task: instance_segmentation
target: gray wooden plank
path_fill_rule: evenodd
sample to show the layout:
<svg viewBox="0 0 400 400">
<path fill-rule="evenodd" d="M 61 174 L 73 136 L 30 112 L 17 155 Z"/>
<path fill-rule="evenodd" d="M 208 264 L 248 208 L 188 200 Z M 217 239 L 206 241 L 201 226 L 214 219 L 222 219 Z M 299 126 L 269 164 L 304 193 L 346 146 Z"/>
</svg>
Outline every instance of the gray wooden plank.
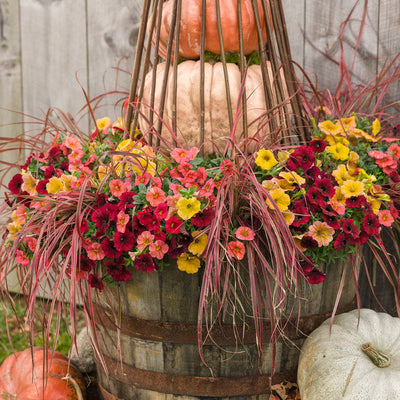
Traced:
<svg viewBox="0 0 400 400">
<path fill-rule="evenodd" d="M 340 51 L 339 36 L 341 24 L 345 21 L 356 1 L 340 0 L 306 0 L 306 12 L 305 33 L 306 37 L 305 54 L 305 66 L 307 73 L 317 73 L 320 89 L 335 89 L 339 76 L 339 67 L 327 59 L 321 52 L 325 53 L 335 61 L 340 61 Z M 377 34 L 379 19 L 379 0 L 369 0 L 368 5 L 366 23 L 355 61 L 353 82 L 365 82 L 375 76 L 377 69 Z M 343 36 L 344 55 L 347 63 L 350 68 L 353 60 L 364 7 L 364 1 L 359 1 Z"/>
<path fill-rule="evenodd" d="M 304 33 L 305 25 L 304 27 L 305 19 L 305 4 L 306 0 L 282 0 L 283 7 L 285 15 L 286 24 L 291 48 L 292 59 L 303 67 L 304 67 L 304 50 L 305 44 Z"/>
<path fill-rule="evenodd" d="M 393 57 L 400 52 L 400 2 L 397 0 L 387 0 L 380 3 L 379 24 L 378 60 L 378 66 L 380 70 L 389 64 Z M 400 81 L 398 78 L 396 82 L 390 86 L 390 94 L 387 99 L 387 101 L 400 101 Z M 395 65 L 399 67 L 400 61 L 398 58 Z M 397 112 L 400 112 L 400 106 L 397 107 Z"/>
<path fill-rule="evenodd" d="M 15 137 L 23 133 L 23 129 L 22 125 L 12 125 L 22 121 L 22 115 L 15 113 L 6 110 L 11 110 L 22 113 L 21 60 L 20 55 L 19 6 L 18 2 L 11 0 L 0 0 L 0 137 Z M 9 152 L 0 154 L 0 160 L 11 163 L 17 162 L 18 152 Z"/>
<path fill-rule="evenodd" d="M 21 42 L 23 66 L 24 112 L 36 116 L 43 115 L 50 106 L 59 108 L 74 115 L 85 102 L 82 92 L 76 78 L 76 74 L 83 87 L 87 87 L 87 69 L 86 10 L 84 1 L 64 0 L 22 0 L 21 5 Z"/>
<path fill-rule="evenodd" d="M 115 90 L 129 91 L 130 80 L 141 14 L 143 0 L 132 0 L 128 2 L 121 0 L 115 0 L 111 2 L 106 0 L 87 0 L 88 20 L 88 45 L 89 91 L 91 98 Z M 114 108 L 114 104 L 122 95 L 116 96 L 107 96 L 103 102 L 104 105 L 96 113 L 97 118 L 107 115 L 114 118 L 120 115 L 121 107 Z M 119 67 L 123 72 L 118 73 L 115 67 Z"/>
</svg>

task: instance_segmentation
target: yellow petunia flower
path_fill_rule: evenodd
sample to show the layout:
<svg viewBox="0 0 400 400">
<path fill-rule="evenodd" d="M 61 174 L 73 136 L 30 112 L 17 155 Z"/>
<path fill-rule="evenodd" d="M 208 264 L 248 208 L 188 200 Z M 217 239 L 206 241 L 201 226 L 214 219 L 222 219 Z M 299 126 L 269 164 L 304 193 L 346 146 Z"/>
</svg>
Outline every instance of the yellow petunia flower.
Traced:
<svg viewBox="0 0 400 400">
<path fill-rule="evenodd" d="M 350 151 L 348 147 L 340 143 L 336 143 L 338 144 L 331 146 L 327 146 L 326 149 L 332 156 L 335 160 L 339 160 L 344 161 L 348 159 Z"/>
<path fill-rule="evenodd" d="M 23 183 L 21 187 L 22 191 L 26 191 L 27 192 L 31 195 L 35 195 L 37 194 L 36 189 L 37 184 L 37 180 L 33 177 L 31 173 L 26 173 L 22 175 Z"/>
<path fill-rule="evenodd" d="M 339 186 L 340 185 L 345 181 L 350 179 L 350 177 L 347 169 L 345 165 L 344 164 L 340 164 L 332 173 L 332 174 L 335 178 L 335 179 Z"/>
<path fill-rule="evenodd" d="M 282 214 L 288 226 L 289 226 L 294 222 L 295 218 L 295 214 L 290 211 L 286 210 L 287 211 L 282 211 Z"/>
<path fill-rule="evenodd" d="M 66 175 L 64 174 L 60 176 L 60 178 L 63 184 L 63 186 L 62 190 L 65 191 L 72 191 L 71 183 L 77 181 L 77 179 L 75 176 L 71 175 Z"/>
<path fill-rule="evenodd" d="M 356 152 L 352 151 L 351 151 L 349 155 L 349 158 L 347 162 L 347 167 L 349 171 L 349 173 L 353 175 L 355 171 L 357 168 L 357 160 L 359 159 L 359 155 Z"/>
<path fill-rule="evenodd" d="M 371 206 L 373 213 L 377 215 L 378 214 L 382 203 L 377 199 L 373 197 L 369 196 L 366 196 L 366 198 L 368 202 Z"/>
<path fill-rule="evenodd" d="M 342 204 L 344 205 L 346 201 L 346 198 L 342 192 L 340 187 L 336 187 L 335 193 L 331 200 L 332 202 Z"/>
<path fill-rule="evenodd" d="M 270 150 L 262 149 L 260 151 L 256 153 L 256 159 L 255 161 L 256 165 L 260 167 L 265 170 L 269 170 L 279 163 L 278 162 L 275 158 L 273 154 Z"/>
<path fill-rule="evenodd" d="M 181 254 L 177 259 L 177 263 L 178 269 L 189 274 L 193 274 L 198 272 L 198 271 L 201 266 L 200 260 L 197 256 L 192 256 L 186 253 Z"/>
<path fill-rule="evenodd" d="M 279 187 L 279 186 L 276 179 L 274 178 L 275 179 L 265 180 L 262 183 L 262 185 L 263 187 L 269 190 L 278 189 Z"/>
<path fill-rule="evenodd" d="M 198 236 L 200 232 L 198 231 L 194 231 L 191 236 L 195 238 L 194 239 L 189 246 L 188 249 L 192 254 L 196 255 L 201 256 L 205 249 L 207 245 L 208 238 L 207 234 L 203 234 L 199 236 Z"/>
<path fill-rule="evenodd" d="M 341 126 L 333 123 L 332 121 L 328 120 L 325 121 L 318 124 L 318 128 L 324 133 L 328 134 L 329 135 L 335 135 L 339 134 L 343 132 L 343 130 Z"/>
<path fill-rule="evenodd" d="M 178 200 L 176 204 L 177 208 L 177 215 L 184 220 L 188 220 L 193 216 L 200 211 L 201 202 L 194 197 L 189 198 L 189 199 L 183 197 Z"/>
<path fill-rule="evenodd" d="M 47 190 L 49 194 L 56 194 L 63 190 L 64 186 L 63 182 L 60 178 L 54 177 L 52 177 L 46 185 L 46 190 Z"/>
<path fill-rule="evenodd" d="M 379 120 L 377 119 L 375 119 L 372 125 L 372 132 L 373 136 L 375 136 L 379 133 L 381 129 L 381 125 Z"/>
<path fill-rule="evenodd" d="M 101 131 L 102 130 L 107 126 L 111 124 L 111 119 L 107 117 L 106 117 L 96 120 L 96 124 L 97 128 Z"/>
<path fill-rule="evenodd" d="M 278 157 L 279 162 L 283 164 L 284 163 L 286 163 L 290 156 L 290 152 L 288 151 L 279 151 L 277 155 Z"/>
<path fill-rule="evenodd" d="M 333 236 L 335 232 L 334 228 L 330 227 L 327 223 L 319 221 L 315 221 L 314 224 L 309 227 L 309 233 L 312 238 L 317 241 L 319 247 L 323 246 L 327 246 L 333 240 Z"/>
<path fill-rule="evenodd" d="M 342 118 L 339 125 L 342 125 L 345 131 L 347 131 L 350 129 L 356 128 L 357 125 L 356 120 L 354 116 L 347 118 Z"/>
<path fill-rule="evenodd" d="M 299 186 L 303 185 L 306 181 L 306 180 L 295 172 L 296 171 L 286 172 L 283 171 L 279 173 L 279 176 L 286 180 L 290 185 L 299 185 Z"/>
<path fill-rule="evenodd" d="M 345 197 L 347 200 L 347 198 L 360 196 L 364 194 L 364 183 L 360 181 L 346 180 L 341 186 L 341 191 Z"/>
<path fill-rule="evenodd" d="M 272 190 L 268 193 L 274 201 L 281 212 L 287 210 L 291 202 L 289 195 L 287 195 L 283 189 L 279 188 L 279 189 Z M 273 210 L 275 209 L 275 206 L 269 198 L 266 198 L 266 203 L 269 208 Z"/>
</svg>

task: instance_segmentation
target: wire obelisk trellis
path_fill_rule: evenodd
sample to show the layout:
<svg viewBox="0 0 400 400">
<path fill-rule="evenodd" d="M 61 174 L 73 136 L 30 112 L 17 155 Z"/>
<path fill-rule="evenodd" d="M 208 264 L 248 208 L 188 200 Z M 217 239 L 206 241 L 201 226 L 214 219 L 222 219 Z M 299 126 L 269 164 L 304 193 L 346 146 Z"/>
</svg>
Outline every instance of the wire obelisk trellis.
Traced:
<svg viewBox="0 0 400 400">
<path fill-rule="evenodd" d="M 182 60 L 180 46 L 182 42 L 182 28 L 187 29 L 187 21 L 182 19 L 182 11 L 195 1 L 200 8 L 200 30 L 199 35 L 200 47 L 198 58 L 191 56 L 200 63 L 199 89 L 198 93 L 199 111 L 197 116 L 199 123 L 196 145 L 200 147 L 208 140 L 206 122 L 206 99 L 209 94 L 205 88 L 206 74 L 206 65 L 208 61 L 207 42 L 207 29 L 216 23 L 219 48 L 218 60 L 222 63 L 223 78 L 227 105 L 237 102 L 241 119 L 241 126 L 235 124 L 236 111 L 228 105 L 226 110 L 229 127 L 228 137 L 233 128 L 240 130 L 242 139 L 249 136 L 249 124 L 248 111 L 248 100 L 252 93 L 247 93 L 245 84 L 241 85 L 240 99 L 231 98 L 231 82 L 227 57 L 232 51 L 225 46 L 223 27 L 223 20 L 225 13 L 236 12 L 237 38 L 237 62 L 243 83 L 247 78 L 247 66 L 244 31 L 247 27 L 242 17 L 251 5 L 257 38 L 262 80 L 261 88 L 265 102 L 263 125 L 258 132 L 265 133 L 281 132 L 281 139 L 286 143 L 307 139 L 306 126 L 290 51 L 285 19 L 281 0 L 229 0 L 236 5 L 236 10 L 226 9 L 226 0 L 144 0 L 143 8 L 130 89 L 130 99 L 126 117 L 126 124 L 132 135 L 139 128 L 151 144 L 159 146 L 163 131 L 163 124 L 168 121 L 170 130 L 181 132 L 185 138 L 185 125 L 178 122 L 177 99 L 181 91 L 180 82 L 183 78 L 178 65 Z M 167 40 L 161 44 L 160 34 L 165 35 L 163 24 L 166 2 L 169 7 Z M 210 21 L 208 14 L 211 6 L 215 11 L 216 21 Z M 164 58 L 163 74 L 157 74 L 157 68 Z M 139 122 L 146 109 L 146 124 Z M 165 115 L 167 94 L 168 94 L 169 112 Z M 176 146 L 176 134 L 173 141 Z M 145 85 L 146 78 L 150 84 Z"/>
</svg>

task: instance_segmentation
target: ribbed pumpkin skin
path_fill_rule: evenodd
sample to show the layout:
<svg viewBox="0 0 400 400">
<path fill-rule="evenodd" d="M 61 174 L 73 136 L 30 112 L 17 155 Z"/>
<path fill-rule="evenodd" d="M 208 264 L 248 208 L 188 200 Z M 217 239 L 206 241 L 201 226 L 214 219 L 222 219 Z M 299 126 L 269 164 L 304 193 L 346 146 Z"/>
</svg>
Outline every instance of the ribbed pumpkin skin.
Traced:
<svg viewBox="0 0 400 400">
<path fill-rule="evenodd" d="M 179 55 L 186 58 L 194 59 L 198 59 L 200 54 L 201 20 L 202 0 L 182 0 L 179 48 Z M 220 0 L 221 22 L 224 50 L 225 52 L 234 51 L 239 51 L 239 40 L 237 6 L 237 0 Z M 247 54 L 258 50 L 258 38 L 255 20 L 251 0 L 242 0 L 242 15 L 243 31 L 244 53 Z M 207 0 L 206 5 L 206 17 L 205 50 L 218 54 L 221 54 L 217 25 L 216 0 Z M 163 11 L 160 35 L 159 55 L 165 59 L 171 23 L 174 0 L 167 0 L 163 5 Z M 266 43 L 265 23 L 262 0 L 257 0 L 262 32 L 263 32 L 263 42 Z M 269 2 L 267 1 L 267 5 L 269 9 Z"/>
<path fill-rule="evenodd" d="M 298 369 L 298 383 L 302 400 L 390 400 L 400 400 L 400 320 L 384 313 L 379 313 L 366 309 L 360 309 L 360 321 L 358 321 L 358 310 L 336 316 L 333 322 L 332 331 L 330 335 L 330 320 L 326 321 L 307 338 L 301 351 Z M 391 364 L 385 368 L 378 368 L 361 349 L 362 344 L 372 342 L 376 348 L 386 354 L 391 355 Z"/>
<path fill-rule="evenodd" d="M 189 60 L 178 64 L 177 95 L 177 117 L 178 143 L 187 148 L 194 146 L 199 146 L 201 120 L 200 91 L 200 62 Z M 205 99 L 205 134 L 204 149 L 207 154 L 215 152 L 216 148 L 223 149 L 230 134 L 230 130 L 223 68 L 221 63 L 210 64 L 206 62 L 204 87 Z M 247 100 L 247 123 L 255 122 L 248 128 L 248 136 L 252 138 L 258 130 L 257 120 L 266 115 L 266 107 L 261 68 L 257 64 L 248 68 L 245 84 Z M 235 117 L 241 86 L 241 76 L 239 68 L 235 64 L 227 63 L 233 118 Z M 148 121 L 150 113 L 152 78 L 152 70 L 147 75 L 145 80 L 142 111 L 144 116 L 139 117 L 139 126 L 145 134 L 149 127 Z M 173 93 L 173 71 L 170 67 L 168 80 L 163 119 L 168 126 L 172 127 Z M 159 113 L 162 84 L 166 64 L 165 62 L 158 65 L 156 73 L 156 82 L 154 108 L 157 113 Z M 241 117 L 239 117 L 236 133 L 236 144 L 241 139 L 242 127 Z M 170 132 L 164 127 L 162 131 L 162 137 L 168 141 L 172 141 Z M 153 123 L 156 123 L 157 116 L 155 114 Z M 264 127 L 262 134 L 268 133 Z"/>
<path fill-rule="evenodd" d="M 42 348 L 33 348 L 33 359 L 34 365 L 32 373 L 32 356 L 31 349 L 27 349 L 23 351 L 10 356 L 5 360 L 0 368 L 0 399 L 3 392 L 16 397 L 15 400 L 42 400 L 43 398 L 47 400 L 79 400 L 78 395 L 72 383 L 67 380 L 62 379 L 68 374 L 78 383 L 83 395 L 85 392 L 85 385 L 81 374 L 77 368 L 70 364 L 68 370 L 68 359 L 63 355 L 57 352 L 54 353 L 49 373 L 45 382 L 45 389 L 43 394 L 44 379 L 43 381 L 43 368 L 44 354 Z M 50 362 L 51 356 L 51 352 L 47 352 L 47 361 Z"/>
</svg>

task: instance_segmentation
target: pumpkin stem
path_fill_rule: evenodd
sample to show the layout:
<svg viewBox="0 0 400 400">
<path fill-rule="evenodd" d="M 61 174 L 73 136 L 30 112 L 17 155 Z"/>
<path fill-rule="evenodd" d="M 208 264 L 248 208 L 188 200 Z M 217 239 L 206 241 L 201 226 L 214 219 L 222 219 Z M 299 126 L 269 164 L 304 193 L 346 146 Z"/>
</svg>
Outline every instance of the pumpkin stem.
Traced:
<svg viewBox="0 0 400 400">
<path fill-rule="evenodd" d="M 384 368 L 389 366 L 391 362 L 391 357 L 382 352 L 374 347 L 372 343 L 369 342 L 362 345 L 362 349 L 369 357 L 376 366 L 380 368 Z"/>
<path fill-rule="evenodd" d="M 67 374 L 66 376 L 61 379 L 65 380 L 70 381 L 73 386 L 75 390 L 78 397 L 77 400 L 84 400 L 84 398 L 80 387 L 78 383 L 75 379 L 72 378 L 70 374 Z"/>
<path fill-rule="evenodd" d="M 1 394 L 0 392 L 0 397 L 5 400 L 16 400 L 17 398 L 17 396 L 6 392 L 2 392 Z"/>
</svg>

